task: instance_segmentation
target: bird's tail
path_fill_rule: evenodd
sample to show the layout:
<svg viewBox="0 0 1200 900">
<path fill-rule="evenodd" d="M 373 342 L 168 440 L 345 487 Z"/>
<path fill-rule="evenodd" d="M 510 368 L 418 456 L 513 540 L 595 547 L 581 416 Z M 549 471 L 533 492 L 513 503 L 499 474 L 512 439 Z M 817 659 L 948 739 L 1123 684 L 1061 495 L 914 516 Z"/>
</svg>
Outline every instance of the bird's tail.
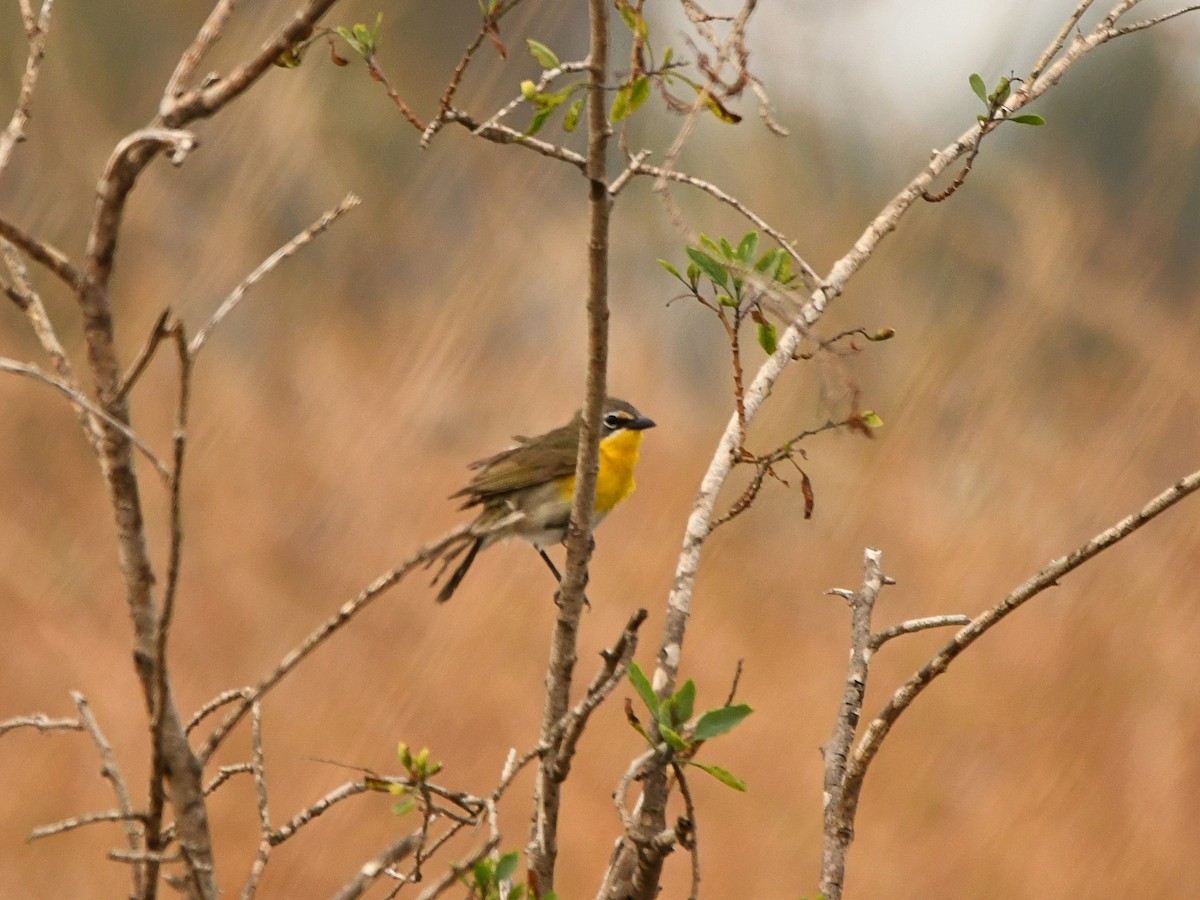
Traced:
<svg viewBox="0 0 1200 900">
<path fill-rule="evenodd" d="M 472 539 L 467 550 L 466 555 L 439 592 L 436 599 L 438 603 L 444 603 L 450 599 L 464 577 L 484 543 L 484 538 L 477 536 Z M 447 558 L 447 562 L 454 557 L 452 555 Z"/>
</svg>

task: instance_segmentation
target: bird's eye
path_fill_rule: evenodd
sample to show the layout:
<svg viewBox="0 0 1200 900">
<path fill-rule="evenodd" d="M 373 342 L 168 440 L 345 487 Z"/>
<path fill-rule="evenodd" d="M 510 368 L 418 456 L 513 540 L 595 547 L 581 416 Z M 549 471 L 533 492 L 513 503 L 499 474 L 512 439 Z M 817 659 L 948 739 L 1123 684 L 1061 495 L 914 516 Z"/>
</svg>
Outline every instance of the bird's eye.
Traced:
<svg viewBox="0 0 1200 900">
<path fill-rule="evenodd" d="M 620 428 L 624 425 L 624 420 L 618 413 L 609 413 L 604 416 L 603 421 L 604 426 L 610 431 L 614 431 Z"/>
</svg>

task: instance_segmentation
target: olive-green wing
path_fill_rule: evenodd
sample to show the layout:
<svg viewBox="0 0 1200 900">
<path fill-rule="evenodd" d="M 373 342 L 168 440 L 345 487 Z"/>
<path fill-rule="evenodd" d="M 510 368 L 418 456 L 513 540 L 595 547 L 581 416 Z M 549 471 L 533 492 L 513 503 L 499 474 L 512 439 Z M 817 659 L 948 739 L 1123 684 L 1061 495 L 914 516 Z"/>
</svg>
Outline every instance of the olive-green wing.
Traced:
<svg viewBox="0 0 1200 900">
<path fill-rule="evenodd" d="M 578 439 L 578 427 L 575 422 L 533 438 L 518 438 L 518 445 L 470 464 L 477 471 L 467 486 L 451 496 L 468 498 L 463 508 L 481 503 L 491 497 L 539 484 L 572 474 L 575 468 Z"/>
</svg>

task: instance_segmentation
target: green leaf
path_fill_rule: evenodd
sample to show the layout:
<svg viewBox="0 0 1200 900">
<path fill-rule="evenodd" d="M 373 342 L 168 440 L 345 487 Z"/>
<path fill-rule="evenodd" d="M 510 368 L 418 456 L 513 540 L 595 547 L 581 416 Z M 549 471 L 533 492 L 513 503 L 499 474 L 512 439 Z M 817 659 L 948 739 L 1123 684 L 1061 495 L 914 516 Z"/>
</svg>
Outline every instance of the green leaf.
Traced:
<svg viewBox="0 0 1200 900">
<path fill-rule="evenodd" d="M 1011 117 L 1010 121 L 1021 124 L 1033 126 L 1040 126 L 1045 124 L 1044 118 L 1035 114 L 1025 114 Z"/>
<path fill-rule="evenodd" d="M 540 109 L 533 117 L 529 126 L 524 133 L 527 136 L 533 136 L 544 126 L 546 122 L 553 114 L 555 110 L 554 107 Z"/>
<path fill-rule="evenodd" d="M 890 327 L 883 327 L 878 330 L 872 335 L 868 337 L 868 340 L 878 342 L 886 341 L 892 339 L 896 333 L 894 329 Z"/>
<path fill-rule="evenodd" d="M 535 92 L 530 96 L 526 96 L 526 83 L 522 83 L 522 95 L 540 108 L 549 109 L 554 109 L 566 101 L 577 89 L 580 85 L 572 85 L 552 93 L 539 93 Z"/>
<path fill-rule="evenodd" d="M 664 49 L 661 65 L 661 68 L 665 68 L 669 67 L 673 59 L 673 50 L 670 46 Z"/>
<path fill-rule="evenodd" d="M 647 677 L 640 667 L 636 662 L 631 662 L 628 671 L 628 676 L 630 681 L 639 695 L 656 719 L 658 718 L 658 712 L 660 703 Z"/>
<path fill-rule="evenodd" d="M 672 728 L 678 723 L 675 714 L 675 700 L 674 696 L 669 696 L 661 701 L 657 716 L 657 721 L 661 727 Z"/>
<path fill-rule="evenodd" d="M 392 809 L 393 814 L 397 816 L 403 816 L 415 808 L 415 801 L 410 798 L 395 802 Z"/>
<path fill-rule="evenodd" d="M 482 891 L 486 891 L 489 886 L 494 883 L 494 869 L 491 860 L 487 859 L 480 859 L 473 867 L 473 874 L 476 886 Z"/>
<path fill-rule="evenodd" d="M 777 348 L 777 330 L 775 325 L 770 322 L 757 323 L 757 336 L 759 344 L 768 355 L 773 355 Z"/>
<path fill-rule="evenodd" d="M 657 261 L 666 271 L 678 279 L 682 281 L 683 279 L 676 267 L 664 259 L 658 258 Z"/>
<path fill-rule="evenodd" d="M 633 81 L 631 88 L 629 99 L 629 114 L 636 112 L 645 102 L 650 97 L 650 81 L 648 77 L 643 75 Z"/>
<path fill-rule="evenodd" d="M 705 275 L 715 283 L 724 287 L 728 287 L 728 272 L 725 266 L 704 252 L 694 247 L 687 247 L 686 252 L 688 256 Z"/>
<path fill-rule="evenodd" d="M 986 86 L 982 78 L 977 74 L 972 73 L 969 78 L 969 82 L 972 90 L 984 104 L 988 103 Z"/>
<path fill-rule="evenodd" d="M 879 428 L 883 426 L 883 420 L 873 411 L 867 410 L 862 412 L 859 416 L 860 421 L 869 428 Z"/>
<path fill-rule="evenodd" d="M 583 98 L 578 98 L 569 106 L 565 114 L 562 127 L 566 132 L 570 133 L 574 131 L 578 125 L 583 108 L 584 102 Z"/>
<path fill-rule="evenodd" d="M 626 3 L 619 3 L 618 9 L 621 16 L 626 25 L 632 32 L 636 32 L 638 28 L 638 18 L 634 10 Z"/>
<path fill-rule="evenodd" d="M 687 679 L 682 686 L 676 693 L 674 699 L 680 722 L 686 722 L 691 719 L 693 714 L 696 689 L 693 679 Z"/>
<path fill-rule="evenodd" d="M 761 273 L 765 273 L 770 269 L 777 264 L 778 255 L 784 252 L 781 248 L 773 248 L 761 256 L 754 266 L 755 270 Z"/>
<path fill-rule="evenodd" d="M 721 294 L 716 298 L 719 305 L 731 308 L 736 308 L 740 305 L 738 301 L 726 294 Z"/>
<path fill-rule="evenodd" d="M 988 96 L 987 101 L 990 107 L 998 107 L 1006 101 L 1011 92 L 1011 81 L 1006 77 L 1001 77 L 998 82 L 994 91 Z"/>
<path fill-rule="evenodd" d="M 695 740 L 707 740 L 725 734 L 735 727 L 753 711 L 748 704 L 739 704 L 732 706 L 726 706 L 708 711 L 701 716 L 696 727 Z"/>
<path fill-rule="evenodd" d="M 546 45 L 532 38 L 527 38 L 526 41 L 530 53 L 541 66 L 545 69 L 552 69 L 560 66 L 560 61 L 556 54 Z"/>
<path fill-rule="evenodd" d="M 739 791 L 745 792 L 749 789 L 745 782 L 744 782 L 722 767 L 697 762 L 689 760 L 689 764 L 701 769 L 716 778 L 724 784 Z"/>
<path fill-rule="evenodd" d="M 678 733 L 669 727 L 660 724 L 659 729 L 659 733 L 667 744 L 677 752 L 682 753 L 687 751 L 688 745 Z"/>
<path fill-rule="evenodd" d="M 623 20 L 629 29 L 635 34 L 644 40 L 647 35 L 647 27 L 643 17 L 627 3 L 617 3 L 618 9 Z"/>
<path fill-rule="evenodd" d="M 614 123 L 621 121 L 628 116 L 631 111 L 630 107 L 631 85 L 625 84 L 617 91 L 610 109 L 609 116 L 609 120 Z"/>
<path fill-rule="evenodd" d="M 735 251 L 732 246 L 726 238 L 722 237 L 719 239 L 720 243 L 720 250 L 723 256 L 727 259 L 732 260 L 736 259 Z"/>
<path fill-rule="evenodd" d="M 749 264 L 757 250 L 759 238 L 757 232 L 749 232 L 740 240 L 736 253 L 736 258 L 741 262 L 745 264 Z"/>
<path fill-rule="evenodd" d="M 497 865 L 495 873 L 497 881 L 501 881 L 511 879 L 517 868 L 519 861 L 519 855 L 518 851 L 512 851 L 502 855 Z"/>
</svg>

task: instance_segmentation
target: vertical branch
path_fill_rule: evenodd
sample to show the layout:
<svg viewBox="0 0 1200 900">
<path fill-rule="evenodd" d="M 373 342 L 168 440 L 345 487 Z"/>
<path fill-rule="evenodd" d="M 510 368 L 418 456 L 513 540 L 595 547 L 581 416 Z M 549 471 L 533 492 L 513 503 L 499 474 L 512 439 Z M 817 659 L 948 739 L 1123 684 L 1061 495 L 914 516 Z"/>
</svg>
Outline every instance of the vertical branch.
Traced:
<svg viewBox="0 0 1200 900">
<path fill-rule="evenodd" d="M 29 51 L 16 107 L 8 124 L 0 133 L 0 175 L 8 165 L 14 146 L 25 139 L 24 129 L 29 119 L 29 111 L 41 64 L 44 58 L 53 0 L 44 0 L 39 16 L 34 20 L 32 9 L 27 3 L 22 3 L 22 16 L 29 45 Z"/>
<path fill-rule="evenodd" d="M 559 596 L 559 611 L 552 640 L 542 724 L 542 739 L 552 748 L 539 761 L 529 850 L 530 870 L 538 893 L 552 891 L 557 849 L 557 826 L 561 782 L 566 773 L 556 765 L 562 735 L 555 728 L 568 710 L 588 565 L 593 545 L 591 524 L 598 468 L 599 423 L 605 397 L 608 347 L 608 260 L 611 199 L 607 189 L 606 154 L 610 133 L 605 98 L 609 36 L 606 0 L 589 0 L 590 49 L 589 54 L 587 179 L 589 187 L 590 223 L 587 311 L 588 333 L 587 378 L 575 478 L 575 490 L 567 539 L 566 568 Z"/>
<path fill-rule="evenodd" d="M 854 835 L 854 823 L 858 794 L 846 792 L 845 778 L 848 760 L 859 722 L 866 686 L 872 647 L 871 623 L 874 605 L 881 587 L 890 581 L 881 572 L 881 551 L 868 548 L 864 554 L 864 575 L 862 588 L 857 593 L 839 590 L 830 592 L 844 597 L 851 608 L 851 650 L 843 696 L 831 739 L 822 749 L 824 758 L 824 839 L 820 892 L 828 900 L 841 900 L 847 852 Z"/>
</svg>

